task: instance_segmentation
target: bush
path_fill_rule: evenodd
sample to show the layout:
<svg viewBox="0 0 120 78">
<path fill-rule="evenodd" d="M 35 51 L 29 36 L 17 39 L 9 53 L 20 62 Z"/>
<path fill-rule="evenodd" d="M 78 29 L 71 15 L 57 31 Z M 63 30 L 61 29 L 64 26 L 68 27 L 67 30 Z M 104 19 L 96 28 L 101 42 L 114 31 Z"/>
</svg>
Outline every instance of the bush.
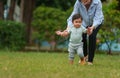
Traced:
<svg viewBox="0 0 120 78">
<path fill-rule="evenodd" d="M 33 18 L 34 16 L 33 20 L 34 19 L 32 23 L 33 27 L 33 28 L 35 31 L 33 32 L 34 36 L 33 34 L 34 38 L 36 34 L 36 38 L 40 40 L 41 41 L 45 40 L 46 41 L 50 42 L 53 41 L 57 41 L 58 39 L 56 35 L 55 37 L 55 31 L 60 29 L 62 30 L 66 28 L 66 17 L 67 19 L 66 14 L 65 12 L 58 9 L 47 7 L 41 7 L 43 6 L 39 7 L 34 11 L 34 15 Z"/>
<path fill-rule="evenodd" d="M 0 21 L 0 48 L 3 49 L 7 49 L 5 48 L 12 50 L 18 50 L 22 49 L 25 45 L 26 44 L 25 37 L 25 25 L 21 23 L 10 21 Z"/>
</svg>

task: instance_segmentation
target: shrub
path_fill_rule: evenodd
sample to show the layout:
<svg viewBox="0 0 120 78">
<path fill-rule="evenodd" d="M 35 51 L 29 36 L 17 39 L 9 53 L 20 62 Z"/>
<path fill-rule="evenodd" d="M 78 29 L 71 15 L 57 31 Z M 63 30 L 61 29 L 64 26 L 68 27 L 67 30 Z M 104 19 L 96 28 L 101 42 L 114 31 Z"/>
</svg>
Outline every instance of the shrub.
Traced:
<svg viewBox="0 0 120 78">
<path fill-rule="evenodd" d="M 22 49 L 25 45 L 26 44 L 25 37 L 25 25 L 21 23 L 10 21 L 0 21 L 0 48 L 3 49 L 7 49 L 5 48 L 12 50 L 18 50 Z"/>
<path fill-rule="evenodd" d="M 33 18 L 34 16 L 33 20 L 34 19 L 32 23 L 33 27 L 34 31 L 35 29 L 35 33 L 34 38 L 36 34 L 36 38 L 40 40 L 41 41 L 45 40 L 46 41 L 50 42 L 53 41 L 57 41 L 58 39 L 57 37 L 59 36 L 55 36 L 55 31 L 60 29 L 62 30 L 66 28 L 66 17 L 67 19 L 66 14 L 65 12 L 58 9 L 47 7 L 43 7 L 42 6 L 38 7 L 34 12 L 34 14 Z M 34 32 L 33 33 L 34 35 Z"/>
</svg>

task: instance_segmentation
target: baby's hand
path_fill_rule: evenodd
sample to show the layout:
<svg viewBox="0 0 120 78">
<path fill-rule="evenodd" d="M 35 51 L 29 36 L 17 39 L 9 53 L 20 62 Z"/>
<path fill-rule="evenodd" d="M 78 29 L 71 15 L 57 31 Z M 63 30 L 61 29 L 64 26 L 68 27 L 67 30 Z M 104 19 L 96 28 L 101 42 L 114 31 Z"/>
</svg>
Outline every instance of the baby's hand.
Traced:
<svg viewBox="0 0 120 78">
<path fill-rule="evenodd" d="M 63 33 L 60 31 L 56 31 L 57 36 L 58 35 L 61 35 Z"/>
<path fill-rule="evenodd" d="M 91 32 L 90 28 L 87 28 L 87 34 L 90 35 L 91 33 Z"/>
</svg>

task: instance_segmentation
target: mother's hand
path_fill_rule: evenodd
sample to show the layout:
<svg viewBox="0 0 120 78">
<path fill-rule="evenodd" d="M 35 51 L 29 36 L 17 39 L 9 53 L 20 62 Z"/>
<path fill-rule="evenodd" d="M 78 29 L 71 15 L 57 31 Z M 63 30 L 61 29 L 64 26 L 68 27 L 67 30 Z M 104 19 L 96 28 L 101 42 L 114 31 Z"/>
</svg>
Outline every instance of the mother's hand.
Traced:
<svg viewBox="0 0 120 78">
<path fill-rule="evenodd" d="M 89 27 L 87 28 L 89 32 L 88 33 L 90 36 L 93 32 L 94 28 L 94 26 Z"/>
</svg>

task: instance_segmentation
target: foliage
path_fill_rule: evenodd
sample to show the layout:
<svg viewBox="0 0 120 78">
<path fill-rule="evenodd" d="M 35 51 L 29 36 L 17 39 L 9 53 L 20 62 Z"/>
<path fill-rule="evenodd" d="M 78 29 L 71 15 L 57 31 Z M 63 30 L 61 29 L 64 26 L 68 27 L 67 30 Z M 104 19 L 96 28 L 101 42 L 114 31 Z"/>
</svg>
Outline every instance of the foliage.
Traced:
<svg viewBox="0 0 120 78">
<path fill-rule="evenodd" d="M 71 14 L 73 10 L 73 7 L 70 7 L 66 12 L 66 17 L 68 18 Z"/>
<path fill-rule="evenodd" d="M 55 31 L 58 30 L 65 29 L 66 25 L 66 13 L 58 9 L 47 7 L 41 7 L 43 6 L 39 7 L 34 11 L 34 14 L 33 19 L 34 19 L 32 23 L 33 24 L 33 28 L 35 31 L 35 33 L 33 31 L 33 35 L 35 34 L 36 36 L 40 41 L 45 40 L 50 41 L 54 41 L 56 40 L 57 42 L 57 36 L 55 36 Z"/>
<path fill-rule="evenodd" d="M 25 45 L 25 25 L 24 25 L 21 23 L 10 21 L 0 21 L 0 48 L 3 49 L 7 48 L 11 50 L 18 50 L 22 49 Z"/>
<path fill-rule="evenodd" d="M 109 50 L 109 54 L 111 51 L 111 46 L 113 41 L 117 41 L 119 39 L 120 35 L 120 25 L 119 27 L 120 23 L 120 19 L 119 21 L 120 15 L 120 11 L 114 9 L 117 7 L 117 3 L 116 0 L 114 0 L 114 1 L 109 3 L 109 4 L 106 5 L 105 3 L 103 7 L 104 17 L 104 23 L 101 28 L 100 33 L 101 37 L 100 38 L 101 42 L 106 42 L 106 45 L 107 43 Z"/>
<path fill-rule="evenodd" d="M 40 5 L 44 6 L 56 8 L 58 8 L 62 10 L 66 10 L 65 11 L 71 7 L 72 6 L 73 6 L 76 0 L 37 0 L 36 2 L 36 6 L 42 6 Z"/>
</svg>

